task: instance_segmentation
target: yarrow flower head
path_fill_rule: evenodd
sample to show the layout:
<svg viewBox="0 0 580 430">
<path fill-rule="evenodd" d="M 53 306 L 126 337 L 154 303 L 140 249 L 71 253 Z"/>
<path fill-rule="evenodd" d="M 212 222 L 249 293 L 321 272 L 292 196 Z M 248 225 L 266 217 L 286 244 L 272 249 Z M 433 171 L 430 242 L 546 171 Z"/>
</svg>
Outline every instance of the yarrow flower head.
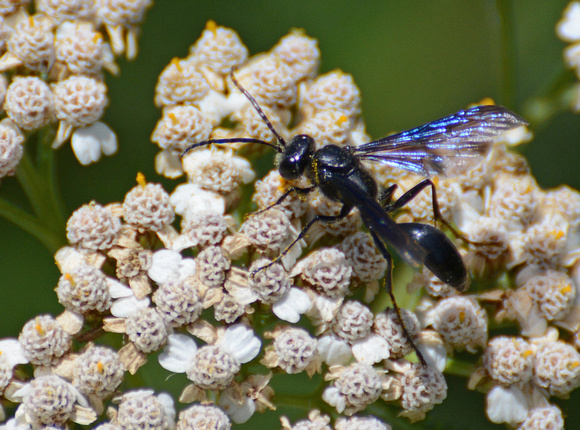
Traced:
<svg viewBox="0 0 580 430">
<path fill-rule="evenodd" d="M 293 328 L 285 326 L 278 328 L 273 332 L 267 335 L 275 340 L 272 345 L 268 347 L 262 363 L 269 367 L 274 367 L 278 366 L 289 374 L 299 373 L 306 370 L 311 376 L 320 364 L 317 348 L 317 343 L 316 339 L 312 338 L 306 330 L 299 328 Z"/>
<path fill-rule="evenodd" d="M 258 355 L 261 347 L 261 341 L 253 334 L 252 330 L 241 324 L 236 324 L 224 330 L 215 330 L 200 324 L 198 334 L 208 340 L 212 340 L 211 344 L 198 348 L 193 339 L 185 335 L 179 334 L 173 334 L 169 336 L 168 345 L 159 356 L 159 362 L 162 367 L 173 372 L 184 373 L 193 383 L 191 390 L 223 390 L 229 387 L 240 370 L 242 364 L 250 361 Z"/>
<path fill-rule="evenodd" d="M 108 285 L 104 274 L 98 269 L 93 266 L 87 264 L 77 266 L 76 268 L 62 276 L 56 289 L 60 304 L 78 313 L 86 313 L 92 311 L 103 312 L 109 309 L 112 303 Z"/>
<path fill-rule="evenodd" d="M 165 319 L 156 309 L 148 308 L 144 308 L 128 316 L 126 323 L 126 332 L 129 339 L 141 352 L 148 353 L 158 350 L 166 344 L 169 334 L 169 329 Z"/>
<path fill-rule="evenodd" d="M 23 65 L 28 68 L 34 71 L 45 72 L 53 65 L 55 53 L 54 50 L 54 35 L 52 31 L 53 24 L 47 15 L 38 14 L 21 20 L 16 24 L 8 40 L 8 52 L 3 57 L 5 64 L 3 69 L 19 65 Z"/>
<path fill-rule="evenodd" d="M 412 351 L 412 346 L 409 340 L 405 334 L 402 326 L 393 308 L 389 308 L 375 317 L 373 324 L 373 331 L 379 335 L 387 342 L 389 349 L 391 358 L 397 358 L 404 357 Z M 417 316 L 413 313 L 405 309 L 401 309 L 403 320 L 407 334 L 410 336 L 411 340 L 415 340 L 420 331 L 420 324 Z"/>
<path fill-rule="evenodd" d="M 139 390 L 126 393 L 121 398 L 115 420 L 121 428 L 141 428 L 146 427 L 157 430 L 168 430 L 174 426 L 175 412 L 172 398 L 168 395 L 163 393 L 156 396 L 149 390 Z"/>
<path fill-rule="evenodd" d="M 65 425 L 68 420 L 74 418 L 79 403 L 84 406 L 88 406 L 82 396 L 73 386 L 58 376 L 54 375 L 49 375 L 36 378 L 16 393 L 15 396 L 22 395 L 22 403 L 21 407 L 28 420 L 35 425 L 53 426 L 57 427 Z M 82 424 L 89 424 L 95 417 L 91 420 Z"/>
<path fill-rule="evenodd" d="M 17 76 L 11 82 L 7 90 L 4 103 L 4 108 L 8 116 L 21 128 L 25 130 L 30 130 L 37 129 L 49 123 L 53 118 L 55 106 L 53 94 L 47 84 L 39 78 L 31 76 L 27 77 Z"/>
<path fill-rule="evenodd" d="M 370 416 L 362 417 L 354 416 L 349 418 L 340 418 L 336 421 L 335 428 L 337 430 L 354 430 L 358 429 L 373 430 L 391 430 L 392 428 L 390 425 L 386 424 L 377 418 Z"/>
<path fill-rule="evenodd" d="M 248 55 L 248 51 L 235 31 L 226 27 L 217 26 L 215 22 L 210 20 L 198 41 L 190 48 L 190 56 L 196 59 L 199 63 L 213 72 L 221 75 L 225 75 L 229 73 L 232 67 L 243 64 L 247 59 Z"/>
<path fill-rule="evenodd" d="M 350 285 L 353 269 L 347 261 L 344 253 L 337 249 L 333 248 L 329 248 L 316 251 L 300 261 L 292 270 L 292 274 L 300 274 L 301 278 L 309 283 L 324 295 L 329 297 L 336 298 L 343 297 L 345 293 Z"/>
<path fill-rule="evenodd" d="M 56 363 L 62 356 L 68 352 L 71 346 L 71 336 L 65 331 L 51 315 L 41 315 L 29 321 L 25 324 L 19 337 L 19 341 L 22 346 L 24 355 L 30 362 L 36 365 L 49 366 Z"/>
<path fill-rule="evenodd" d="M 228 417 L 220 408 L 210 405 L 194 405 L 180 412 L 176 427 L 177 430 L 198 429 L 203 430 L 207 429 L 224 430 L 229 430 L 231 427 L 231 423 Z"/>
<path fill-rule="evenodd" d="M 432 325 L 435 330 L 442 336 L 446 343 L 455 348 L 462 349 L 466 349 L 471 352 L 475 352 L 478 347 L 483 347 L 487 340 L 487 316 L 484 309 L 472 298 L 461 296 L 455 296 L 442 299 L 429 311 L 425 322 Z"/>
<path fill-rule="evenodd" d="M 56 62 L 55 67 L 61 66 L 64 69 L 60 72 L 63 74 L 98 76 L 103 68 L 114 74 L 118 73 L 118 67 L 113 61 L 113 56 L 109 44 L 105 42 L 101 33 L 95 30 L 92 25 L 85 23 L 72 22 L 68 21 L 59 26 L 56 33 L 55 42 L 55 52 Z"/>
<path fill-rule="evenodd" d="M 102 399 L 106 398 L 113 394 L 123 380 L 124 372 L 124 368 L 116 351 L 108 347 L 96 346 L 91 345 L 85 352 L 76 358 L 73 371 L 74 373 L 72 384 L 82 393 L 88 395 L 94 395 Z"/>
<path fill-rule="evenodd" d="M 139 174 L 137 178 L 139 185 L 133 188 L 125 197 L 123 205 L 123 216 L 126 222 L 134 225 L 139 229 L 157 231 L 161 230 L 165 226 L 171 224 L 174 218 L 174 213 L 169 201 L 169 196 L 160 184 L 147 184 L 143 175 Z"/>
<path fill-rule="evenodd" d="M 574 69 L 576 74 L 580 76 L 580 46 L 578 42 L 580 42 L 580 32 L 578 29 L 578 25 L 580 21 L 580 4 L 576 1 L 571 1 L 563 13 L 563 16 L 556 26 L 556 32 L 559 37 L 566 42 L 571 43 L 564 51 L 564 59 L 568 67 Z M 574 102 L 575 102 L 574 107 L 576 111 L 580 111 L 580 93 L 577 92 Z"/>
<path fill-rule="evenodd" d="M 3 119 L 0 123 L 0 178 L 14 175 L 16 167 L 19 163 L 23 155 L 24 151 L 22 144 L 24 140 L 24 136 L 14 122 L 9 119 Z"/>
<path fill-rule="evenodd" d="M 308 419 L 300 420 L 296 422 L 296 425 L 292 426 L 289 419 L 285 415 L 280 418 L 282 425 L 283 430 L 308 430 L 312 429 L 321 430 L 332 430 L 332 428 L 329 423 L 330 423 L 330 416 L 321 414 L 319 410 L 313 409 L 308 414 Z"/>
<path fill-rule="evenodd" d="M 121 226 L 121 224 L 118 217 L 114 216 L 110 209 L 93 202 L 82 207 L 73 213 L 67 223 L 67 238 L 72 245 L 79 245 L 82 250 L 90 251 L 107 250 L 116 242 Z"/>
<path fill-rule="evenodd" d="M 498 383 L 507 386 L 514 384 L 522 384 L 527 382 L 532 378 L 533 364 L 533 352 L 530 346 L 524 339 L 504 336 L 498 336 L 489 341 L 484 353 L 483 358 L 484 366 L 492 379 Z"/>
<path fill-rule="evenodd" d="M 401 375 L 398 381 L 401 388 L 401 394 L 400 399 L 403 410 L 403 415 L 408 417 L 413 421 L 424 418 L 425 412 L 430 410 L 437 404 L 441 403 L 447 397 L 447 385 L 441 372 L 436 369 L 418 364 L 411 364 L 405 373 Z"/>
<path fill-rule="evenodd" d="M 0 394 L 3 394 L 5 390 L 11 382 L 13 375 L 13 368 L 19 364 L 26 364 L 29 360 L 25 357 L 22 345 L 17 339 L 4 339 L 0 341 Z"/>
<path fill-rule="evenodd" d="M 385 387 L 383 378 L 370 366 L 366 364 L 358 363 L 342 370 L 336 375 L 327 375 L 334 379 L 333 386 L 327 388 L 323 395 L 323 399 L 328 403 L 336 408 L 339 413 L 343 413 L 348 416 L 365 409 L 368 405 L 374 403 L 379 397 Z"/>
</svg>

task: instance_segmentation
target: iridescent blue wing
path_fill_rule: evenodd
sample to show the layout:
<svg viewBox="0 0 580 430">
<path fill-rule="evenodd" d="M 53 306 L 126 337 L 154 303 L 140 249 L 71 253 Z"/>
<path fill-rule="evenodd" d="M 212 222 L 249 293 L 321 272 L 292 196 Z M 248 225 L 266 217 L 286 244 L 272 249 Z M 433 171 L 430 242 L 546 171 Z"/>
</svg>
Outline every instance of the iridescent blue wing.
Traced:
<svg viewBox="0 0 580 430">
<path fill-rule="evenodd" d="M 433 175 L 454 176 L 464 173 L 483 160 L 491 148 L 495 138 L 505 131 L 527 124 L 525 120 L 504 107 L 492 105 L 484 105 L 465 110 L 410 130 L 394 134 L 353 148 L 353 154 L 360 159 L 384 163 L 428 177 Z"/>
</svg>

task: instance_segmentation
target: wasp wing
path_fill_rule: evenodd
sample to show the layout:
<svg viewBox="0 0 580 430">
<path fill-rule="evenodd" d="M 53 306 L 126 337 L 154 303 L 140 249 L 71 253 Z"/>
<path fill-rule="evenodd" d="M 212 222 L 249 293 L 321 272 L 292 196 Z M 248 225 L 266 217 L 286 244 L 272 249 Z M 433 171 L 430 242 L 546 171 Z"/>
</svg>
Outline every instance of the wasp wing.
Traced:
<svg viewBox="0 0 580 430">
<path fill-rule="evenodd" d="M 527 124 L 524 119 L 504 107 L 492 105 L 484 105 L 465 110 L 410 130 L 394 134 L 381 139 L 361 145 L 353 149 L 353 154 L 360 159 L 384 163 L 428 177 L 435 175 L 454 176 L 464 173 L 482 161 L 491 149 L 494 139 L 505 131 Z"/>
</svg>

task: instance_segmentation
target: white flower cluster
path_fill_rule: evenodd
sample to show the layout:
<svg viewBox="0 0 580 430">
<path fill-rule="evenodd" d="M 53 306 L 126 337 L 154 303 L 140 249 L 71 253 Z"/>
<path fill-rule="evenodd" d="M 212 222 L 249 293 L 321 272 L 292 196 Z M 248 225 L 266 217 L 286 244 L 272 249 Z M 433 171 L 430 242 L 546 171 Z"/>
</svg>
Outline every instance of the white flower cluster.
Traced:
<svg viewBox="0 0 580 430">
<path fill-rule="evenodd" d="M 11 77 L 9 82 L 5 75 L 0 75 L 0 104 L 7 117 L 0 122 L 0 177 L 12 175 L 22 156 L 23 132 L 34 131 L 50 124 L 58 124 L 58 130 L 51 146 L 56 149 L 69 139 L 76 157 L 82 165 L 98 162 L 102 154 L 111 155 L 117 151 L 117 139 L 115 133 L 100 120 L 108 103 L 107 88 L 103 80 L 103 70 L 116 74 L 118 69 L 113 56 L 125 53 L 130 60 L 137 55 L 137 32 L 145 11 L 151 4 L 151 0 L 98 0 L 36 0 L 33 8 L 27 7 L 28 1 L 7 1 L 0 11 L 0 72 L 7 72 Z M 104 36 L 108 33 L 110 42 Z"/>
<path fill-rule="evenodd" d="M 342 416 L 335 421 L 335 429 L 391 428 L 377 418 L 356 416 L 377 401 L 393 403 L 412 422 L 420 420 L 448 395 L 444 374 L 450 354 L 464 350 L 484 364 L 472 374 L 469 387 L 487 390 L 487 411 L 490 421 L 528 428 L 563 428 L 562 413 L 549 397 L 564 397 L 580 385 L 580 342 L 559 341 L 559 329 L 571 334 L 563 338 L 580 339 L 579 257 L 580 193 L 566 187 L 544 191 L 537 186 L 523 158 L 510 152 L 508 146 L 529 137 L 525 129 L 503 137 L 484 164 L 455 179 L 435 180 L 442 212 L 470 241 L 456 241 L 477 287 L 468 297 L 445 285 L 424 268 L 409 284 L 407 289 L 425 292 L 415 312 L 404 309 L 373 312 L 381 278 L 390 277 L 384 256 L 377 250 L 370 234 L 360 231 L 362 222 L 357 210 L 332 226 L 321 224 L 291 248 L 305 222 L 319 215 L 337 215 L 342 207 L 319 192 L 279 199 L 294 186 L 305 188 L 309 184 L 288 182 L 274 169 L 256 183 L 252 198 L 244 185 L 255 181 L 251 162 L 233 152 L 246 144 L 206 145 L 181 154 L 191 145 L 208 139 L 249 138 L 272 141 L 276 138 L 232 80 L 230 72 L 235 67 L 235 79 L 253 96 L 282 138 L 308 132 L 318 144 L 356 145 L 369 140 L 361 115 L 360 93 L 352 77 L 338 70 L 318 76 L 319 53 L 316 41 L 295 29 L 270 51 L 252 58 L 236 33 L 210 21 L 186 59 L 174 59 L 159 76 L 154 103 L 164 110 L 151 138 L 161 149 L 155 160 L 157 172 L 174 179 L 185 174 L 186 181 L 169 194 L 160 185 L 147 183 L 141 174 L 123 202 L 103 206 L 93 201 L 74 212 L 67 224 L 68 245 L 54 257 L 62 274 L 55 292 L 65 311 L 56 318 L 44 314 L 26 324 L 18 340 L 0 341 L 0 386 L 6 399 L 19 403 L 15 423 L 63 427 L 69 420 L 88 425 L 104 413 L 103 402 L 112 396 L 118 407 L 110 407 L 100 428 L 225 428 L 248 421 L 254 413 L 275 409 L 272 373 L 323 375 L 321 398 Z M 160 366 L 189 379 L 178 401 L 195 404 L 177 414 L 171 397 L 148 390 L 121 392 L 124 372 L 135 373 L 157 351 Z M 383 166 L 369 166 L 381 185 L 400 184 L 396 197 L 421 181 L 420 177 Z M 397 213 L 397 221 L 427 223 L 433 219 L 431 197 L 427 192 Z M 124 346 L 118 351 L 92 344 L 82 329 L 97 320 L 105 331 L 123 336 Z M 283 429 L 331 428 L 330 417 L 312 409 L 307 419 L 293 425 L 282 416 Z M 520 331 L 519 336 L 489 336 L 489 314 Z M 14 366 L 31 362 L 36 372 L 27 384 L 12 374 Z M 253 159 L 261 155 L 261 147 L 249 145 L 241 149 Z M 251 199 L 261 210 L 241 222 Z M 413 362 L 413 344 L 419 349 L 427 364 Z M 302 247 L 314 248 L 301 259 Z"/>
<path fill-rule="evenodd" d="M 578 78 L 580 78 L 580 2 L 572 0 L 564 11 L 562 18 L 558 23 L 556 28 L 556 32 L 559 38 L 570 44 L 564 51 L 564 59 L 568 67 L 574 70 Z M 580 85 L 577 86 L 574 102 L 574 107 L 577 112 L 580 111 Z"/>
</svg>

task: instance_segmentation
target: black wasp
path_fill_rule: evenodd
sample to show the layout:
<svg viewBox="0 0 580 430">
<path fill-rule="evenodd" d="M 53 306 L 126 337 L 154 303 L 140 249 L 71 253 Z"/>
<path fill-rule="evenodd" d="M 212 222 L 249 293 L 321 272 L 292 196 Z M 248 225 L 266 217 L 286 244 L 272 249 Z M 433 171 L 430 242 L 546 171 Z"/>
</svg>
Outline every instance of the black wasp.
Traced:
<svg viewBox="0 0 580 430">
<path fill-rule="evenodd" d="M 253 138 L 211 139 L 191 145 L 181 156 L 195 148 L 211 144 L 242 143 L 257 143 L 273 147 L 278 152 L 277 163 L 279 174 L 286 180 L 291 181 L 306 175 L 312 186 L 305 188 L 292 187 L 273 206 L 280 204 L 291 192 L 305 195 L 317 188 L 329 199 L 342 203 L 341 213 L 336 216 L 318 215 L 308 222 L 294 242 L 271 264 L 275 263 L 296 243 L 306 235 L 310 227 L 316 222 L 333 223 L 346 217 L 353 208 L 357 208 L 377 247 L 387 262 L 386 289 L 405 332 L 407 333 L 392 291 L 392 258 L 385 245 L 390 244 L 405 261 L 416 267 L 424 265 L 443 282 L 463 292 L 468 286 L 467 271 L 458 250 L 445 234 L 431 225 L 418 223 L 396 223 L 389 214 L 404 206 L 426 187 L 431 187 L 434 218 L 451 228 L 441 215 L 438 207 L 434 182 L 426 178 L 392 203 L 391 198 L 396 188 L 395 183 L 380 193 L 377 183 L 360 161 L 365 160 L 384 163 L 428 177 L 438 175 L 452 176 L 465 172 L 483 160 L 493 145 L 493 139 L 505 131 L 528 123 L 504 107 L 492 105 L 474 107 L 406 131 L 355 147 L 328 145 L 316 150 L 314 139 L 307 135 L 297 135 L 287 143 L 276 131 L 253 97 L 237 82 L 232 71 L 231 80 L 251 103 L 278 141 L 274 144 Z M 413 343 L 418 358 L 425 364 L 424 358 Z"/>
</svg>

